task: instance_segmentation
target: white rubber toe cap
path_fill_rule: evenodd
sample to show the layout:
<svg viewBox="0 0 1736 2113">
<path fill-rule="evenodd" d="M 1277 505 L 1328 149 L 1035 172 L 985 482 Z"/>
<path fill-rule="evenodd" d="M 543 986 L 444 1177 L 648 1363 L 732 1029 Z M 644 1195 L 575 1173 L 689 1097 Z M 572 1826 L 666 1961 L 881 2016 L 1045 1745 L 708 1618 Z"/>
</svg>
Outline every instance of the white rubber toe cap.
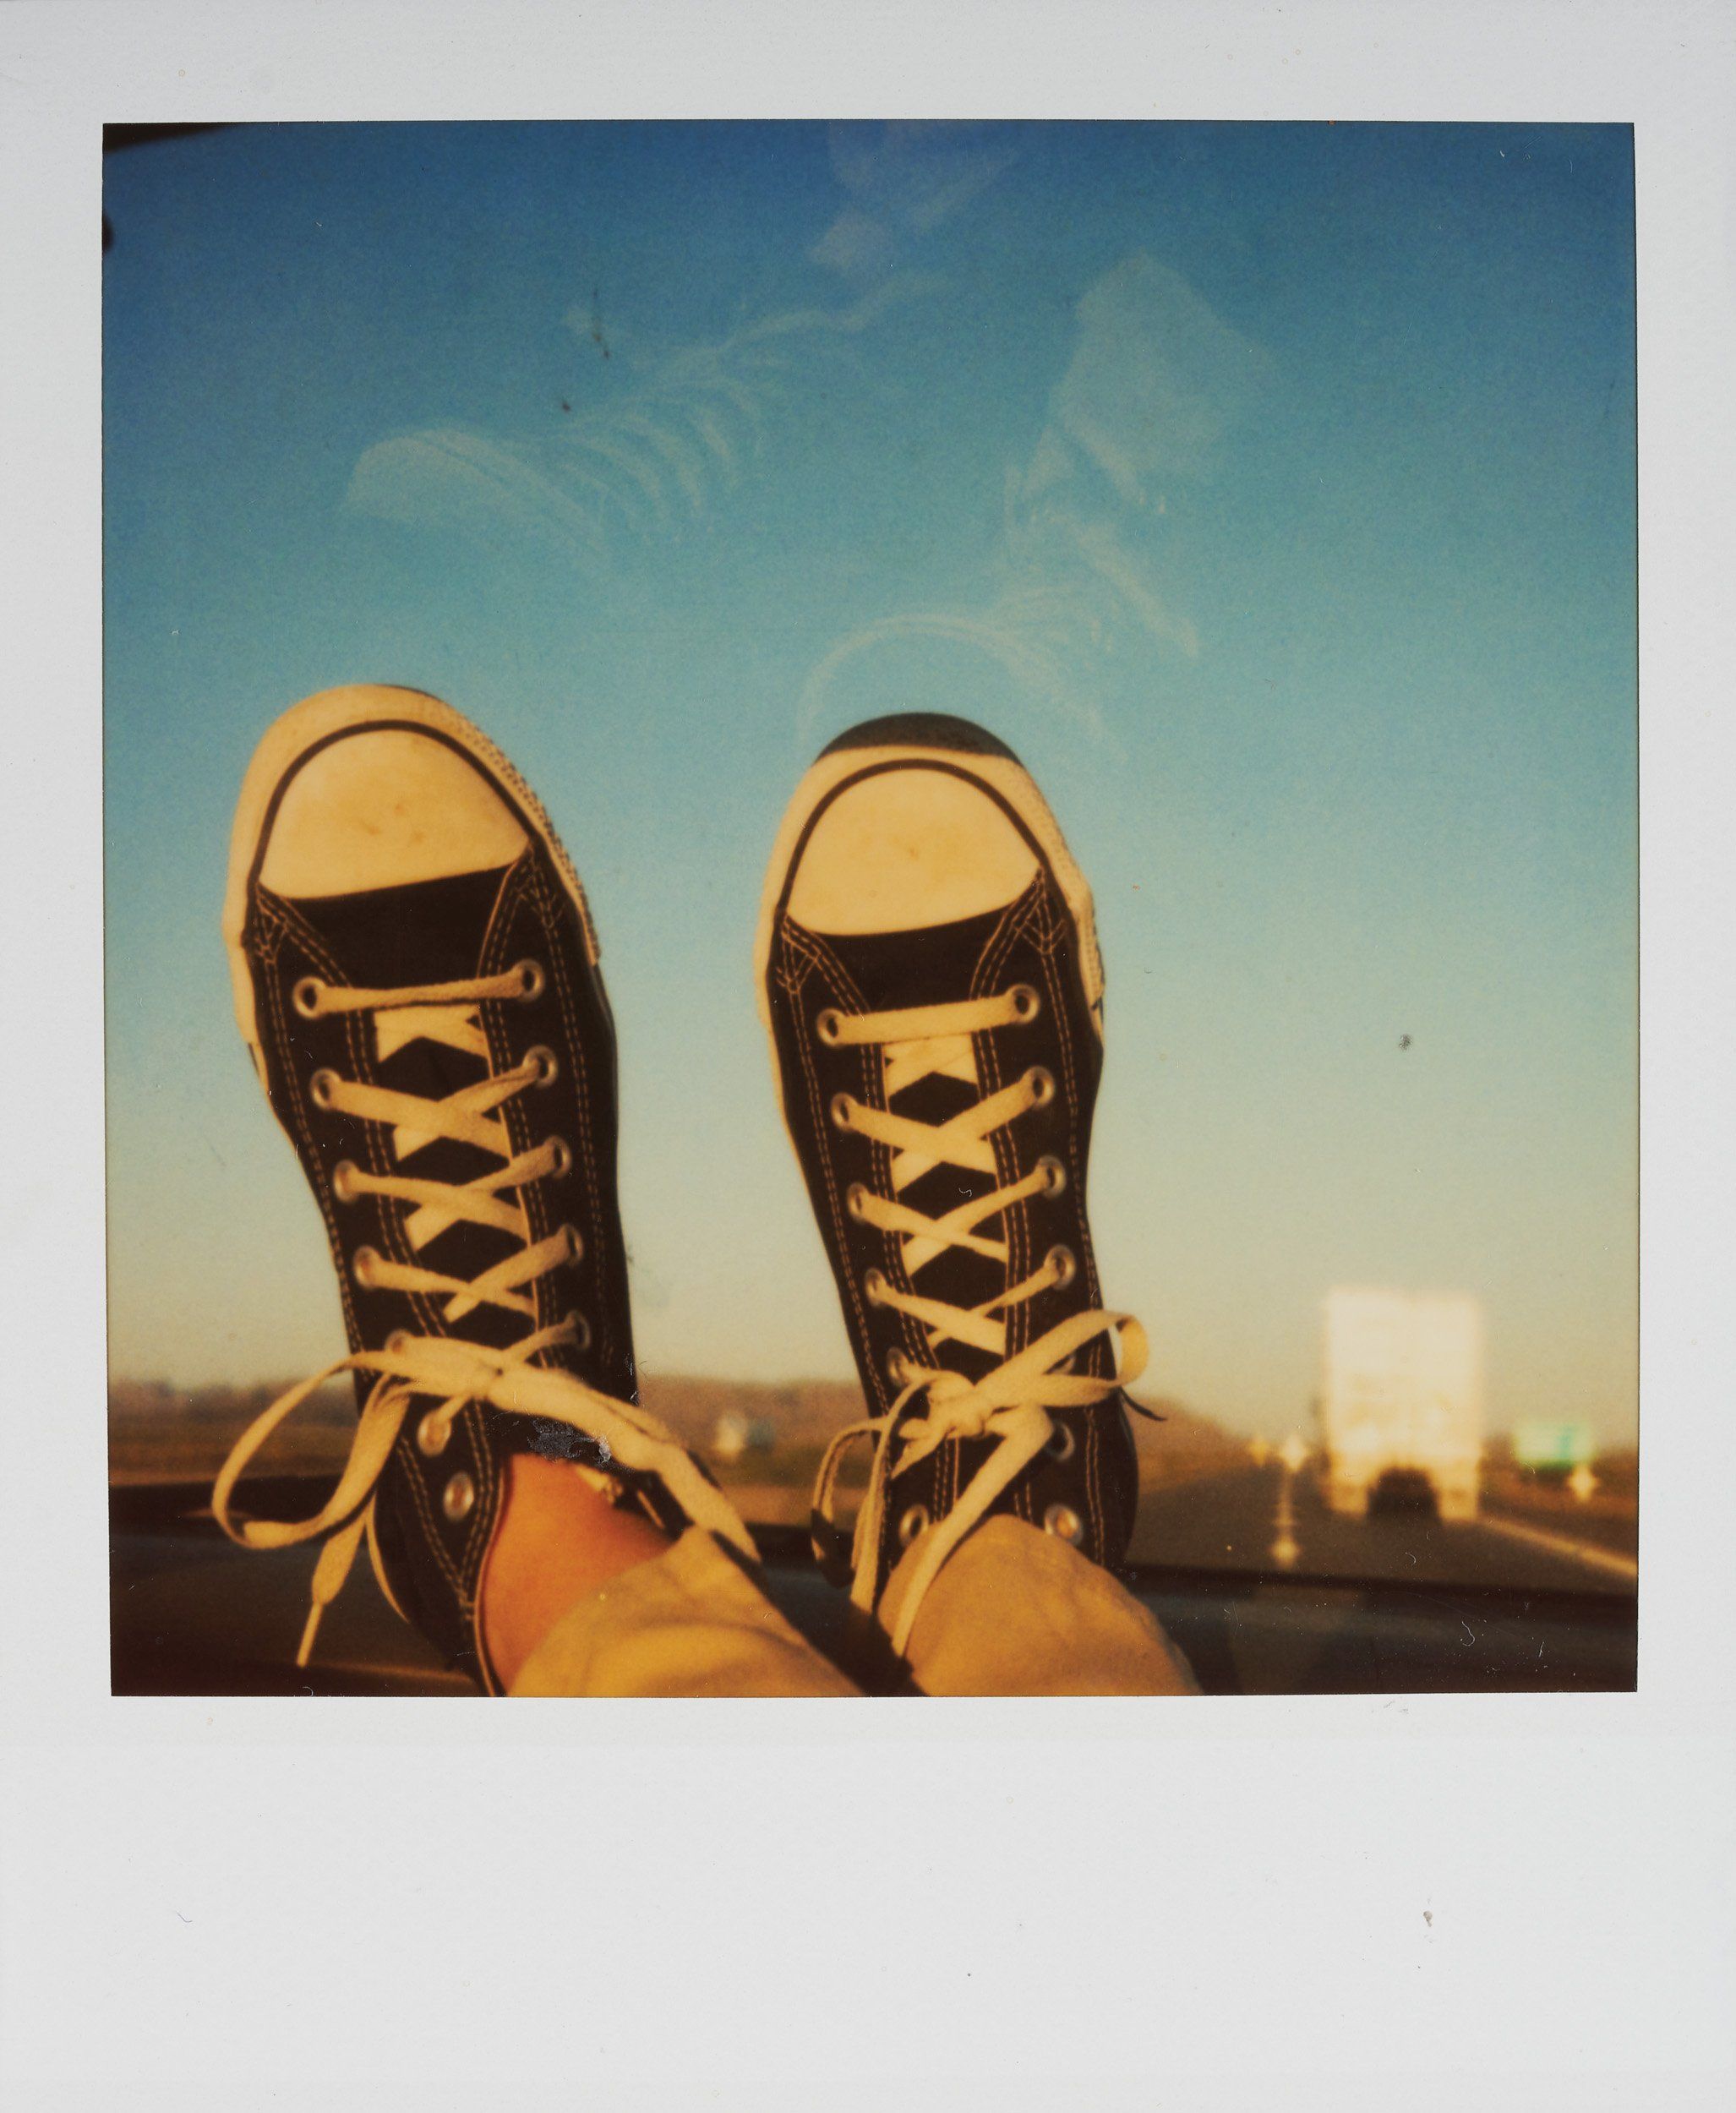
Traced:
<svg viewBox="0 0 1736 2113">
<path fill-rule="evenodd" d="M 328 742 L 294 772 L 273 816 L 258 878 L 277 895 L 308 898 L 407 884 L 505 865 L 520 855 L 527 834 L 497 791 L 463 754 L 444 740 L 412 727 L 361 729 Z"/>
<path fill-rule="evenodd" d="M 825 805 L 802 849 L 789 898 L 789 915 L 816 934 L 844 935 L 911 930 L 953 922 L 1004 908 L 1024 893 L 1037 871 L 1037 858 L 1002 805 L 970 779 L 947 770 L 913 764 L 878 772 L 849 786 Z"/>
</svg>

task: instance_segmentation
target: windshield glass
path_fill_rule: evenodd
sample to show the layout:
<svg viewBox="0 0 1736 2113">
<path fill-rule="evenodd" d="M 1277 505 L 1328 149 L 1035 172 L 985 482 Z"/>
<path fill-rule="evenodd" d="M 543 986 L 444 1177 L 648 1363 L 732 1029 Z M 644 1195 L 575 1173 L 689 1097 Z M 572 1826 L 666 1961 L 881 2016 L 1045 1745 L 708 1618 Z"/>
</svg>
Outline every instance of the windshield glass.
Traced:
<svg viewBox="0 0 1736 2113">
<path fill-rule="evenodd" d="M 445 696 L 489 728 L 560 818 L 597 915 L 621 1054 L 623 1203 L 647 1400 L 699 1446 L 756 1522 L 805 1527 L 821 1450 L 861 1406 L 837 1299 L 782 1127 L 750 975 L 754 905 L 779 814 L 814 752 L 871 713 L 938 708 L 988 725 L 1024 759 L 1093 884 L 1107 978 L 1105 1073 L 1090 1157 L 1090 1227 L 1105 1299 L 1149 1333 L 1134 1564 L 1185 1571 L 1631 1595 L 1637 1573 L 1634 268 L 1630 134 L 1613 126 L 661 124 L 248 126 L 114 145 L 106 167 L 105 450 L 112 1428 L 117 1483 L 200 1480 L 277 1386 L 342 1354 L 344 1329 L 319 1220 L 237 1040 L 217 915 L 235 789 L 264 724 L 302 695 L 373 678 Z M 339 1392 L 264 1466 L 329 1475 L 347 1448 L 354 1406 Z"/>
</svg>

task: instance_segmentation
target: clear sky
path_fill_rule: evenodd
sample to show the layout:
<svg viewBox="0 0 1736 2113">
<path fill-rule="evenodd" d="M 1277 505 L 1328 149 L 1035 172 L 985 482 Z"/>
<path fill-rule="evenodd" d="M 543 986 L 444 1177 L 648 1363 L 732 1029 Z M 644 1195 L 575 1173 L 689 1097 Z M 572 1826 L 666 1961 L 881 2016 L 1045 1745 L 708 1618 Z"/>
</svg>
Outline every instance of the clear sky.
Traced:
<svg viewBox="0 0 1736 2113">
<path fill-rule="evenodd" d="M 313 690 L 363 679 L 433 690 L 479 721 L 538 788 L 588 886 L 622 1047 L 623 1194 L 643 1364 L 751 1379 L 846 1373 L 845 1335 L 776 1106 L 751 983 L 751 932 L 764 862 L 787 796 L 818 745 L 869 711 L 931 706 L 982 718 L 1024 755 L 1095 887 L 1108 976 L 1108 1056 L 1089 1193 L 1109 1298 L 1146 1319 L 1154 1386 L 1240 1428 L 1289 1428 L 1314 1389 L 1320 1298 L 1341 1281 L 1471 1291 L 1487 1309 L 1491 1417 L 1587 1417 L 1609 1440 L 1632 1434 L 1636 1384 L 1635 553 L 1632 160 L 1625 128 L 1117 125 L 973 128 L 657 125 L 254 127 L 110 156 L 105 331 L 111 1360 L 117 1373 L 192 1383 L 294 1376 L 342 1351 L 341 1322 L 317 1215 L 236 1036 L 218 923 L 231 807 L 253 745 L 276 713 Z"/>
</svg>

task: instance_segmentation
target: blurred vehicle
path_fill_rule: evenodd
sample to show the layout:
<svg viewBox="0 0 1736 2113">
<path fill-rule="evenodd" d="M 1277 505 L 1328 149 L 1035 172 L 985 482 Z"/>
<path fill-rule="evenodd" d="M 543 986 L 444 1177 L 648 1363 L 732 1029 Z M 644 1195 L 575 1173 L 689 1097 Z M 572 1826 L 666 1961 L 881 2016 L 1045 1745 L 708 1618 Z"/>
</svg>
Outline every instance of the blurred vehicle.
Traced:
<svg viewBox="0 0 1736 2113">
<path fill-rule="evenodd" d="M 718 1417 L 713 1430 L 711 1450 L 718 1459 L 732 1464 L 751 1452 L 768 1453 L 776 1449 L 777 1430 L 768 1418 L 746 1416 L 731 1410 Z"/>
<path fill-rule="evenodd" d="M 1328 1294 L 1324 1311 L 1322 1389 L 1318 1404 L 1324 1449 L 1323 1485 L 1328 1504 L 1340 1515 L 1366 1516 L 1373 1500 L 1430 1493 L 1443 1521 L 1469 1521 L 1477 1516 L 1482 1450 L 1482 1322 L 1477 1302 L 1459 1295 L 1421 1295 L 1386 1289 L 1340 1287 Z"/>
</svg>

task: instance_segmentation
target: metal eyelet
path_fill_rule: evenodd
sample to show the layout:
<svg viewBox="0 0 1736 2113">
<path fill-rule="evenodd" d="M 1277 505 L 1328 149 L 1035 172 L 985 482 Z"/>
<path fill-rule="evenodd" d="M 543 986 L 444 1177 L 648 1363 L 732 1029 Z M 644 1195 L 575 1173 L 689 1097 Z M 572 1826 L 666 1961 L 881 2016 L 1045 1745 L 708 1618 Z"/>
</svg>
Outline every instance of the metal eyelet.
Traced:
<svg viewBox="0 0 1736 2113">
<path fill-rule="evenodd" d="M 559 1063 L 553 1051 L 543 1046 L 537 1046 L 527 1051 L 523 1061 L 532 1067 L 531 1084 L 537 1088 L 545 1088 L 552 1084 L 559 1074 Z"/>
<path fill-rule="evenodd" d="M 1008 995 L 1013 1003 L 1015 1020 L 1020 1024 L 1029 1024 L 1037 1018 L 1041 1008 L 1040 996 L 1032 986 L 1022 984 L 1013 987 Z"/>
<path fill-rule="evenodd" d="M 865 1204 L 871 1192 L 860 1182 L 850 1184 L 846 1195 L 846 1204 L 849 1216 L 861 1222 L 865 1217 Z"/>
<path fill-rule="evenodd" d="M 1045 1176 L 1045 1184 L 1040 1193 L 1048 1197 L 1058 1196 L 1065 1190 L 1067 1182 L 1067 1170 L 1063 1162 L 1054 1155 L 1046 1155 L 1038 1160 L 1037 1170 Z"/>
<path fill-rule="evenodd" d="M 862 1282 L 864 1294 L 869 1303 L 876 1306 L 882 1304 L 888 1287 L 884 1274 L 876 1268 L 871 1268 L 865 1274 Z"/>
<path fill-rule="evenodd" d="M 1040 1107 L 1047 1105 L 1055 1097 L 1056 1087 L 1052 1074 L 1044 1067 L 1035 1067 L 1026 1073 L 1024 1082 L 1032 1095 L 1032 1106 Z"/>
<path fill-rule="evenodd" d="M 442 1418 L 438 1411 L 430 1411 L 423 1416 L 417 1428 L 416 1440 L 418 1449 L 425 1456 L 433 1457 L 443 1452 L 450 1439 L 452 1427 L 450 1422 Z"/>
<path fill-rule="evenodd" d="M 546 987 L 546 975 L 540 964 L 527 958 L 516 964 L 515 972 L 519 978 L 520 988 L 516 995 L 519 1002 L 531 1002 L 542 996 Z"/>
<path fill-rule="evenodd" d="M 1063 1462 L 1072 1458 L 1076 1450 L 1076 1438 L 1073 1428 L 1067 1423 L 1057 1422 L 1045 1446 L 1045 1452 L 1058 1462 Z"/>
<path fill-rule="evenodd" d="M 585 1245 L 582 1236 L 576 1226 L 569 1222 L 560 1228 L 566 1238 L 568 1248 L 567 1261 L 570 1264 L 576 1264 L 581 1260 L 585 1251 Z"/>
<path fill-rule="evenodd" d="M 817 1039 L 826 1046 L 838 1046 L 841 1037 L 843 1015 L 834 1008 L 826 1008 L 817 1015 L 815 1021 L 815 1030 Z"/>
<path fill-rule="evenodd" d="M 1065 1288 L 1073 1282 L 1078 1272 L 1077 1260 L 1072 1250 L 1065 1245 L 1056 1245 L 1049 1251 L 1045 1260 L 1045 1266 L 1055 1273 L 1055 1288 Z"/>
<path fill-rule="evenodd" d="M 573 1348 L 581 1353 L 590 1349 L 593 1338 L 591 1325 L 585 1315 L 576 1310 L 565 1317 L 572 1328 L 571 1341 Z"/>
<path fill-rule="evenodd" d="M 912 1374 L 911 1362 L 902 1351 L 895 1348 L 888 1352 L 884 1362 L 887 1378 L 894 1386 L 901 1388 L 909 1383 Z"/>
<path fill-rule="evenodd" d="M 898 1526 L 898 1537 L 901 1547 L 909 1548 L 914 1540 L 931 1524 L 931 1516 L 927 1507 L 919 1504 L 908 1508 L 900 1517 Z"/>
<path fill-rule="evenodd" d="M 830 1106 L 831 1119 L 835 1127 L 846 1132 L 852 1127 L 850 1118 L 854 1105 L 852 1096 L 846 1093 L 839 1093 L 833 1097 Z"/>
<path fill-rule="evenodd" d="M 380 1259 L 376 1251 L 370 1247 L 363 1246 L 357 1248 L 352 1259 L 352 1273 L 357 1284 L 363 1288 L 373 1288 L 376 1283 Z"/>
<path fill-rule="evenodd" d="M 352 1162 L 343 1160 L 335 1165 L 331 1175 L 331 1189 L 334 1198 L 340 1204 L 347 1205 L 358 1200 L 359 1193 L 355 1185 L 358 1171 Z"/>
<path fill-rule="evenodd" d="M 332 1106 L 334 1091 L 339 1082 L 337 1074 L 329 1068 L 323 1067 L 313 1073 L 308 1082 L 308 1095 L 314 1106 L 322 1111 L 330 1111 Z"/>
<path fill-rule="evenodd" d="M 465 1517 L 473 1507 L 476 1496 L 475 1482 L 467 1472 L 461 1471 L 450 1479 L 442 1492 L 441 1508 L 446 1518 L 456 1522 Z"/>
<path fill-rule="evenodd" d="M 1084 1537 L 1084 1524 L 1078 1513 L 1071 1506 L 1058 1503 L 1049 1506 L 1044 1514 L 1044 1531 L 1073 1545 L 1077 1545 Z"/>
<path fill-rule="evenodd" d="M 292 1002 L 296 1012 L 303 1018 L 310 1019 L 320 1017 L 319 1000 L 324 986 L 319 979 L 314 976 L 307 976 L 298 980 L 292 991 Z"/>
<path fill-rule="evenodd" d="M 573 1164 L 573 1156 L 570 1147 L 564 1138 L 557 1137 L 550 1140 L 553 1155 L 551 1171 L 555 1179 L 563 1179 L 570 1172 Z"/>
<path fill-rule="evenodd" d="M 402 1355 L 409 1347 L 412 1340 L 408 1331 L 402 1329 L 394 1329 L 387 1337 L 384 1346 L 388 1354 Z"/>
</svg>

